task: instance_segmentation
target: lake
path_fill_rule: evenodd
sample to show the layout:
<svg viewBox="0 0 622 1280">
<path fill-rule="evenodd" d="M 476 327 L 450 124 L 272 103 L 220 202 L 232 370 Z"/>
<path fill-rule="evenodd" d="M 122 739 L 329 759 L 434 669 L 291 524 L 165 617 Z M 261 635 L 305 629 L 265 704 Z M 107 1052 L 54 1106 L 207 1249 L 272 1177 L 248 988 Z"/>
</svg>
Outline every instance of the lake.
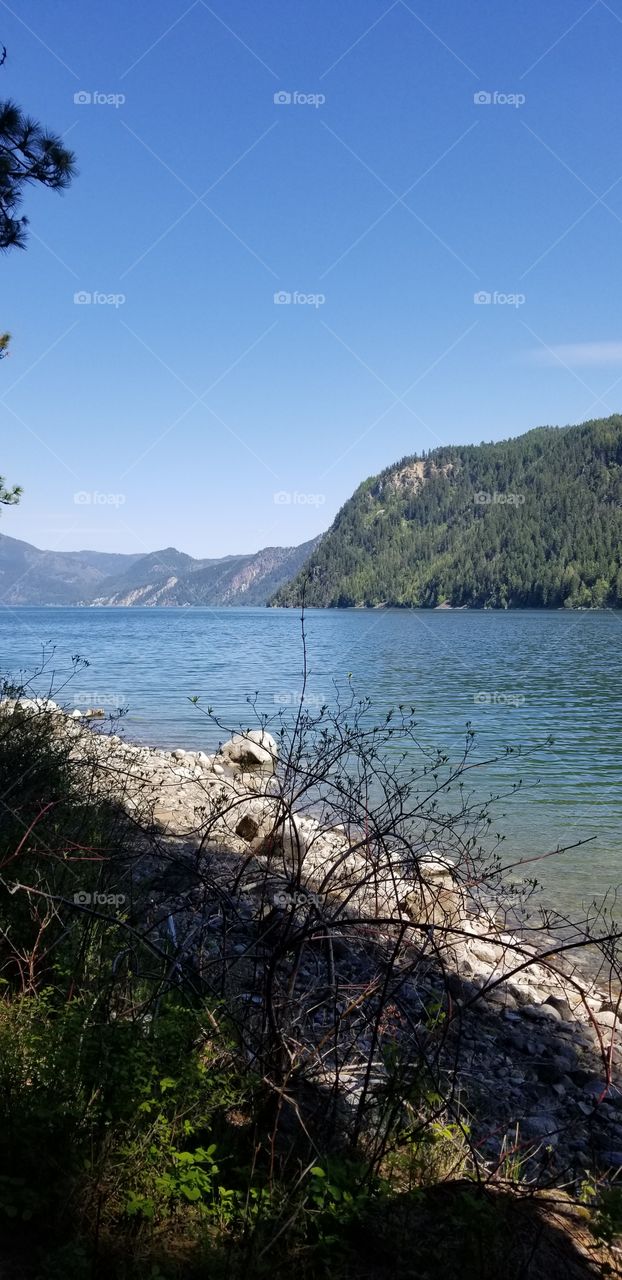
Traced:
<svg viewBox="0 0 622 1280">
<path fill-rule="evenodd" d="M 510 745 L 528 749 L 552 735 L 553 746 L 531 758 L 498 762 L 478 781 L 481 794 L 522 778 L 524 789 L 499 808 L 494 827 L 506 834 L 505 858 L 526 856 L 594 836 L 592 843 L 536 867 L 551 902 L 570 911 L 622 882 L 622 616 L 608 612 L 552 612 L 350 611 L 316 610 L 306 615 L 310 700 L 332 702 L 336 685 L 344 690 L 350 673 L 356 691 L 372 699 L 374 718 L 401 701 L 415 705 L 422 742 L 459 752 L 468 720 L 477 732 L 478 754 L 490 756 Z M 70 682 L 60 700 L 72 706 L 130 707 L 122 729 L 128 739 L 161 746 L 213 750 L 222 736 L 187 699 L 197 694 L 231 728 L 250 724 L 247 697 L 256 693 L 261 712 L 293 714 L 302 683 L 301 619 L 294 611 L 258 609 L 0 609 L 0 664 L 3 675 L 35 671 L 43 646 L 56 646 L 51 664 L 56 688 L 71 672 L 71 655 L 79 654 L 91 663 Z"/>
</svg>

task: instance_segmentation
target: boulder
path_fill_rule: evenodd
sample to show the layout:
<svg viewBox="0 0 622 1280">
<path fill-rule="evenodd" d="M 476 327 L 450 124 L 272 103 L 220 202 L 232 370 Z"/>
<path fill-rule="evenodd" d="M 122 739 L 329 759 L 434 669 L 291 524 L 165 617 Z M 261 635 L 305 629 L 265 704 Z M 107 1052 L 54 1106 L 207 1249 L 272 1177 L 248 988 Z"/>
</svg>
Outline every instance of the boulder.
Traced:
<svg viewBox="0 0 622 1280">
<path fill-rule="evenodd" d="M 616 1030 L 619 1034 L 622 1029 L 620 1022 L 615 1012 L 606 1010 L 600 1012 L 595 1015 L 596 1021 L 599 1026 L 604 1029 L 611 1029 Z"/>
<path fill-rule="evenodd" d="M 258 836 L 260 827 L 260 823 L 249 813 L 243 815 L 237 824 L 235 830 L 237 835 L 249 843 Z"/>
<path fill-rule="evenodd" d="M 562 1017 L 560 1012 L 554 1005 L 546 1004 L 525 1004 L 521 1006 L 521 1014 L 533 1021 L 541 1021 L 550 1020 L 558 1022 L 562 1022 Z"/>
<path fill-rule="evenodd" d="M 484 985 L 482 989 L 482 994 L 488 1002 L 494 1006 L 507 1009 L 513 1012 L 518 1008 L 517 1003 L 515 998 L 508 989 L 506 983 L 502 983 L 489 989 Z"/>
<path fill-rule="evenodd" d="M 227 816 L 226 821 L 240 838 L 249 844 L 253 843 L 255 852 L 270 852 L 262 847 L 273 828 L 278 815 L 278 805 L 275 799 L 265 797 L 251 798 L 241 805 L 235 805 Z M 235 790 L 230 792 L 235 798 Z"/>
<path fill-rule="evenodd" d="M 601 1014 L 607 1012 L 616 1014 L 617 1018 L 622 1018 L 622 1005 L 618 1002 L 606 1001 L 601 1004 L 601 1008 L 600 1010 Z"/>
<path fill-rule="evenodd" d="M 545 1004 L 554 1008 L 560 1014 L 560 1018 L 565 1021 L 572 1021 L 572 1010 L 568 1000 L 564 997 L 551 995 L 546 998 Z"/>
<path fill-rule="evenodd" d="M 431 850 L 417 857 L 417 865 L 423 879 L 441 877 L 446 877 L 453 878 L 455 875 L 455 865 L 453 860 L 441 854 L 434 850 Z"/>
<path fill-rule="evenodd" d="M 222 763 L 239 770 L 259 769 L 274 772 L 275 764 L 278 757 L 278 751 L 275 739 L 266 730 L 254 730 L 241 734 L 237 734 L 221 746 L 218 754 Z"/>
</svg>

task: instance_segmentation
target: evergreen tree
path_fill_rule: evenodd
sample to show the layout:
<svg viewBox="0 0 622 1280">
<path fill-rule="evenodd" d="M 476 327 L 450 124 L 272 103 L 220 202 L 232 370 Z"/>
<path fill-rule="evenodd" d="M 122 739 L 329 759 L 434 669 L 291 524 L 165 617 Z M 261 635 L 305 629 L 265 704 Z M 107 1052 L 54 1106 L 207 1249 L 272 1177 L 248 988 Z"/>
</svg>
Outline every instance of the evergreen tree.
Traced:
<svg viewBox="0 0 622 1280">
<path fill-rule="evenodd" d="M 304 587 L 308 606 L 354 606 L 435 607 L 442 604 L 483 608 L 542 607 L 559 608 L 622 607 L 622 416 L 618 415 L 570 428 L 540 428 L 515 439 L 476 446 L 443 447 L 402 461 L 362 483 L 339 513 L 300 576 L 276 595 L 272 604 L 298 605 Z"/>
<path fill-rule="evenodd" d="M 54 190 L 63 190 L 69 185 L 75 173 L 75 158 L 72 152 L 63 146 L 62 141 L 23 113 L 13 101 L 0 102 L 0 250 L 25 246 L 27 218 L 19 213 L 25 187 L 32 183 L 39 183 Z"/>
</svg>

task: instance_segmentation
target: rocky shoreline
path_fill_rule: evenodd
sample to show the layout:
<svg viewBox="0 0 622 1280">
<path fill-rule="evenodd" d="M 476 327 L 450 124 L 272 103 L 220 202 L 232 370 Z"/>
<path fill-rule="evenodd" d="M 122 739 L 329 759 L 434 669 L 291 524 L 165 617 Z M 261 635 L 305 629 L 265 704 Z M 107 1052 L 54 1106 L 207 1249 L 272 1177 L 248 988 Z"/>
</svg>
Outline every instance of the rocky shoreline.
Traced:
<svg viewBox="0 0 622 1280">
<path fill-rule="evenodd" d="M 366 1091 L 382 1090 L 389 1046 L 424 1063 L 451 1101 L 473 1156 L 484 1170 L 499 1168 L 512 1156 L 532 1178 L 560 1177 L 579 1182 L 588 1170 L 611 1175 L 622 1168 L 622 1020 L 613 988 L 587 976 L 542 935 L 535 937 L 529 926 L 508 929 L 506 915 L 476 901 L 467 880 L 446 856 L 430 849 L 419 857 L 415 870 L 375 857 L 358 831 L 292 810 L 284 795 L 276 740 L 264 730 L 235 735 L 214 753 L 155 749 L 127 742 L 117 734 L 92 730 L 93 712 L 65 712 L 48 700 L 24 699 L 0 703 L 3 715 L 53 715 L 55 727 L 102 793 L 114 797 L 163 854 L 174 852 L 176 872 L 164 878 L 166 916 L 159 932 L 175 939 L 180 964 L 188 962 L 209 990 L 220 983 L 249 1044 L 258 1037 L 267 1002 L 265 976 L 268 966 L 276 986 L 269 999 L 279 1009 L 322 1097 L 336 1098 L 353 1115 Z M 367 1009 L 376 1001 L 381 975 L 389 973 L 382 991 L 387 1025 L 374 1025 L 357 993 L 366 991 Z M 293 928 L 307 935 L 294 965 L 286 940 Z M 327 1051 L 323 1039 L 339 1005 L 340 1038 Z M 179 861 L 193 871 L 185 880 Z"/>
</svg>

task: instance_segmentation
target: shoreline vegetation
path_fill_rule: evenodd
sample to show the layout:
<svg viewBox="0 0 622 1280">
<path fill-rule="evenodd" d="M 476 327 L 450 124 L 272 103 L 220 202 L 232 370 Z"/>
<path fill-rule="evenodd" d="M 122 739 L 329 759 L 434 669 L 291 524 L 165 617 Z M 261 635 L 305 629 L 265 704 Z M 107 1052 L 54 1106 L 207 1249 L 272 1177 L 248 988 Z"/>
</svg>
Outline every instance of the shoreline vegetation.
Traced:
<svg viewBox="0 0 622 1280">
<path fill-rule="evenodd" d="M 539 614 L 588 612 L 593 613 L 616 613 L 622 605 L 577 605 L 567 606 L 507 604 L 503 605 L 452 605 L 446 601 L 435 605 L 419 605 L 388 603 L 364 604 L 338 604 L 323 605 L 305 604 L 305 613 L 319 611 L 346 612 L 394 611 L 405 612 L 437 612 L 488 613 L 492 614 L 534 612 Z M 268 603 L 264 605 L 238 603 L 229 605 L 176 604 L 100 604 L 86 603 L 64 604 L 47 603 L 18 605 L 19 610 L 58 609 L 102 610 L 106 611 L 144 609 L 155 612 L 160 610 L 165 612 L 177 609 L 237 610 L 265 609 L 300 613 L 300 605 Z M 15 606 L 0 604 L 0 608 L 15 613 Z"/>
<path fill-rule="evenodd" d="M 332 711 L 299 709 L 293 727 L 283 719 L 223 736 L 217 753 L 154 749 L 127 742 L 96 708 L 66 712 L 54 700 L 7 688 L 0 704 L 0 768 L 6 796 L 0 876 L 3 901 L 0 1027 L 1 1212 L 9 1235 L 27 1228 L 41 1252 L 33 1276 L 173 1277 L 277 1274 L 295 1264 L 304 1276 L 319 1275 L 517 1277 L 532 1251 L 542 1274 L 592 1276 L 616 1267 L 615 1239 L 622 1220 L 617 1174 L 622 1165 L 622 1076 L 619 931 L 603 907 L 574 922 L 537 905 L 530 867 L 507 865 L 487 812 L 471 795 L 469 774 L 479 766 L 468 734 L 461 760 L 422 751 L 415 768 L 385 749 L 417 736 L 407 707 L 371 730 L 354 695 Z M 370 803 L 371 779 L 380 784 L 380 800 Z M 438 1233 L 448 1214 L 457 1231 Z M 554 1238 L 557 1271 L 546 1262 Z"/>
</svg>

